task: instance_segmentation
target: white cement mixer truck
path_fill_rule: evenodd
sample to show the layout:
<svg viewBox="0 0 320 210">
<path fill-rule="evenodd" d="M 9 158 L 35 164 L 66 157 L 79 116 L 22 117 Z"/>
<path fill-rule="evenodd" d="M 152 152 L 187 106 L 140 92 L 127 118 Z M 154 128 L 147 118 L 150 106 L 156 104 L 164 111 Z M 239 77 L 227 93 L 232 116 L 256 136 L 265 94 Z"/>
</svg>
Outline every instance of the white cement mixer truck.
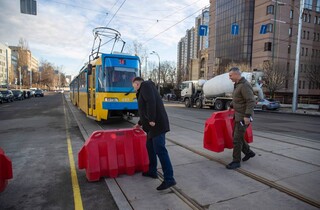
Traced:
<svg viewBox="0 0 320 210">
<path fill-rule="evenodd" d="M 234 84 L 229 78 L 229 73 L 226 73 L 216 76 L 209 80 L 198 80 L 186 81 L 182 82 L 180 87 L 181 93 L 181 100 L 185 103 L 185 107 L 191 107 L 196 106 L 197 108 L 201 108 L 204 106 L 208 106 L 217 110 L 221 110 L 228 109 L 232 100 L 232 93 L 234 88 Z M 263 74 L 261 71 L 254 71 L 252 72 L 243 72 L 242 75 L 244 77 L 250 82 L 257 98 L 262 99 L 264 98 L 263 93 L 261 86 L 261 82 Z"/>
</svg>

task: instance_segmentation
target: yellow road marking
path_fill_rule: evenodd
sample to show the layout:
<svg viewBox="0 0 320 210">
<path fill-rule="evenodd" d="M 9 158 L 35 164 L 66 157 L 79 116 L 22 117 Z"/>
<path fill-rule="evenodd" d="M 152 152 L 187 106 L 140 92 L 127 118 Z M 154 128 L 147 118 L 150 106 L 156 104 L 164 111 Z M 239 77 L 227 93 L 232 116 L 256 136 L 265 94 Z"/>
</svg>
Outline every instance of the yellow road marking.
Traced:
<svg viewBox="0 0 320 210">
<path fill-rule="evenodd" d="M 74 200 L 75 210 L 83 210 L 83 206 L 82 201 L 80 189 L 78 180 L 76 170 L 73 153 L 72 148 L 71 140 L 70 138 L 69 129 L 67 125 L 67 121 L 66 112 L 65 106 L 64 107 L 65 121 L 66 132 L 68 148 L 69 162 L 70 163 L 71 175 L 72 184 Z M 64 105 L 66 104 L 65 103 L 63 99 L 63 101 Z"/>
</svg>

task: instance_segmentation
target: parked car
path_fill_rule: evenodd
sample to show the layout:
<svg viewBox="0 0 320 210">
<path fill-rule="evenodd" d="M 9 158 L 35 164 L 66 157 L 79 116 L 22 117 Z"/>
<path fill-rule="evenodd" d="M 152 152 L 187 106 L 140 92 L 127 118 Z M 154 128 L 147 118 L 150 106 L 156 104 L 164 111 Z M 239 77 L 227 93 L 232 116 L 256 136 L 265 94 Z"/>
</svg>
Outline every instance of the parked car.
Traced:
<svg viewBox="0 0 320 210">
<path fill-rule="evenodd" d="M 12 90 L 12 91 L 14 95 L 14 99 L 17 100 L 24 100 L 25 96 L 24 98 L 24 94 L 22 90 Z"/>
<path fill-rule="evenodd" d="M 0 103 L 2 104 L 4 100 L 4 97 L 0 91 Z"/>
<path fill-rule="evenodd" d="M 36 89 L 38 90 L 35 90 L 34 96 L 36 97 L 40 96 L 41 97 L 45 96 L 44 95 L 43 91 L 40 89 Z"/>
<path fill-rule="evenodd" d="M 14 96 L 12 91 L 10 90 L 1 90 L 1 92 L 4 97 L 4 101 L 9 102 L 13 102 L 14 100 Z"/>
<path fill-rule="evenodd" d="M 258 101 L 255 107 L 255 109 L 270 110 L 276 110 L 280 108 L 280 102 L 273 99 L 262 99 Z"/>
</svg>

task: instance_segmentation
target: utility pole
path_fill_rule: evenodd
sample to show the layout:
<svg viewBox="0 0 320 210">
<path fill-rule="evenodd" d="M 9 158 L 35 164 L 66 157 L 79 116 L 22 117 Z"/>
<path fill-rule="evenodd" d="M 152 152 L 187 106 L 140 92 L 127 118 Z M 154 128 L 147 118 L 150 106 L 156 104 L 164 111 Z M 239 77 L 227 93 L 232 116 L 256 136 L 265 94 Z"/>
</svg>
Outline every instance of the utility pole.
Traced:
<svg viewBox="0 0 320 210">
<path fill-rule="evenodd" d="M 6 47 L 6 77 L 7 83 L 6 81 L 7 86 L 7 90 L 9 90 L 9 75 L 8 62 L 9 64 L 8 59 L 8 51 Z"/>
<path fill-rule="evenodd" d="M 293 93 L 292 108 L 292 112 L 296 112 L 297 108 L 298 87 L 299 75 L 300 54 L 301 37 L 302 25 L 302 20 L 304 8 L 304 0 L 300 0 L 299 16 L 298 29 L 297 45 L 296 52 L 295 73 L 294 71 L 294 86 Z"/>
</svg>

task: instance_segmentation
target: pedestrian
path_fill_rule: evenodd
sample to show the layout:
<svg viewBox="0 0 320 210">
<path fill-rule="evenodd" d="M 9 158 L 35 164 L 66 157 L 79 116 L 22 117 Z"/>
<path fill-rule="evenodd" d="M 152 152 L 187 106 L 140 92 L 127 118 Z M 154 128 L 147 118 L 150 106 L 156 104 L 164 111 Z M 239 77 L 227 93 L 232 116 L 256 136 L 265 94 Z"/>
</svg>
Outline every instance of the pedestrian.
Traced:
<svg viewBox="0 0 320 210">
<path fill-rule="evenodd" d="M 147 141 L 146 145 L 148 153 L 149 161 L 149 170 L 141 175 L 148 177 L 156 179 L 158 178 L 157 169 L 157 155 L 160 161 L 164 177 L 164 181 L 157 188 L 157 190 L 164 190 L 177 184 L 173 176 L 173 169 L 168 152 L 165 145 L 165 134 L 170 131 L 169 122 L 167 114 L 162 100 L 156 88 L 156 87 L 152 81 L 145 81 L 140 77 L 135 77 L 132 82 L 132 85 L 136 92 L 138 103 L 138 110 L 140 118 L 137 125 L 134 127 L 138 127 L 142 126 L 142 128 L 147 134 Z"/>
<path fill-rule="evenodd" d="M 238 67 L 234 67 L 229 70 L 229 77 L 234 83 L 234 88 L 232 98 L 231 108 L 234 108 L 235 112 L 234 120 L 235 119 L 233 135 L 233 146 L 234 144 L 233 153 L 233 161 L 226 166 L 227 169 L 235 169 L 240 167 L 241 155 L 242 151 L 245 155 L 242 161 L 246 161 L 255 156 L 255 154 L 250 148 L 248 144 L 244 139 L 246 131 L 248 126 L 252 120 L 254 107 L 255 107 L 255 100 L 253 90 L 250 84 L 245 78 L 241 76 L 241 72 Z"/>
</svg>

